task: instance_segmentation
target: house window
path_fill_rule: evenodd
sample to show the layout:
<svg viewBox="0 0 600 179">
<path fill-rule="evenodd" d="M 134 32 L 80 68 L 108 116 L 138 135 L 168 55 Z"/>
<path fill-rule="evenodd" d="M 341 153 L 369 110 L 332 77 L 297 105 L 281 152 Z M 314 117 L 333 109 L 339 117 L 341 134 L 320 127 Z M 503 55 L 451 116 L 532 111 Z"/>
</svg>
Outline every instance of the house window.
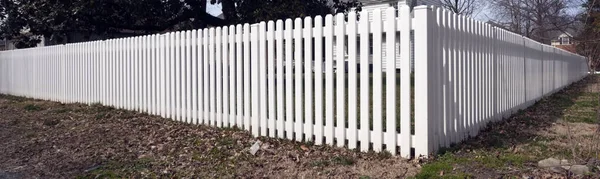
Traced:
<svg viewBox="0 0 600 179">
<path fill-rule="evenodd" d="M 566 45 L 566 44 L 570 44 L 570 38 L 566 37 L 562 37 L 564 38 L 561 38 L 561 44 Z"/>
<path fill-rule="evenodd" d="M 367 54 L 372 55 L 373 55 L 373 43 L 374 45 L 373 40 L 374 42 L 373 34 L 369 34 L 369 53 Z"/>
</svg>

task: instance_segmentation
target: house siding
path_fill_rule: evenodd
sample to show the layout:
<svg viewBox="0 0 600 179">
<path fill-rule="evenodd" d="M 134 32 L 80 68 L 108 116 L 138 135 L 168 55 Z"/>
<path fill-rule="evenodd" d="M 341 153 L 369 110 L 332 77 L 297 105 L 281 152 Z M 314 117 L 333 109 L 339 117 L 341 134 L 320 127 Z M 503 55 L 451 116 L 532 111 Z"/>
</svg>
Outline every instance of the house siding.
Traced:
<svg viewBox="0 0 600 179">
<path fill-rule="evenodd" d="M 393 7 L 392 5 L 397 3 L 401 1 L 395 0 L 396 1 L 376 0 L 362 0 L 359 2 L 363 3 L 362 11 L 368 12 L 369 23 L 373 21 L 373 11 L 376 9 L 382 9 L 382 19 L 388 19 L 385 13 L 385 9 L 389 7 Z M 441 0 L 408 0 L 410 6 L 428 5 L 441 6 Z M 396 34 L 395 52 L 394 56 L 396 57 L 396 68 L 400 69 L 401 62 L 400 55 L 400 33 Z M 383 69 L 385 72 L 387 52 L 387 46 L 385 32 L 382 37 L 381 52 L 382 50 L 382 63 Z M 411 36 L 411 52 L 414 54 L 414 32 L 411 32 L 410 36 Z M 336 44 L 334 38 L 334 47 L 333 49 L 334 59 L 336 59 Z M 414 55 L 411 59 L 411 68 L 414 69 Z M 369 60 L 372 65 L 373 60 L 371 55 Z"/>
</svg>

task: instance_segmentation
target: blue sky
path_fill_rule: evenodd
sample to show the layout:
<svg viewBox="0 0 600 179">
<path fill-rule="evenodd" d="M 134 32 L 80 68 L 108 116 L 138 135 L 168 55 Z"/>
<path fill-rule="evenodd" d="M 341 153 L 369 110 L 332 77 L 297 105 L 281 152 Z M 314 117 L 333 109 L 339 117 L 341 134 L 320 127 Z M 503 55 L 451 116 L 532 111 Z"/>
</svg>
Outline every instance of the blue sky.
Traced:
<svg viewBox="0 0 600 179">
<path fill-rule="evenodd" d="M 217 16 L 221 14 L 222 13 L 221 9 L 222 7 L 220 3 L 216 4 L 214 4 L 214 5 L 209 2 L 211 1 L 207 1 L 207 12 L 212 15 L 215 16 Z"/>
</svg>

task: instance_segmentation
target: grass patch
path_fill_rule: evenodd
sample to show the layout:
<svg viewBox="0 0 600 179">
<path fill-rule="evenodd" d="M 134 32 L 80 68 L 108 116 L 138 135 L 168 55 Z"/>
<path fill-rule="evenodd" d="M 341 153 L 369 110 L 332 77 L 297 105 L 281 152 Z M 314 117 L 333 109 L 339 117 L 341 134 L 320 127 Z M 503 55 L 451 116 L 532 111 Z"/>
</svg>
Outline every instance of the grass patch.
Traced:
<svg viewBox="0 0 600 179">
<path fill-rule="evenodd" d="M 454 172 L 454 168 L 456 164 L 463 164 L 469 162 L 467 159 L 457 156 L 451 153 L 447 153 L 438 157 L 435 162 L 424 165 L 420 173 L 413 177 L 418 179 L 437 178 L 467 178 L 471 176 L 461 172 Z"/>
<path fill-rule="evenodd" d="M 103 105 L 99 102 L 94 102 L 96 103 L 92 103 L 91 106 L 94 107 L 102 107 Z"/>
<path fill-rule="evenodd" d="M 564 110 L 564 115 L 563 120 L 570 122 L 575 122 L 588 123 L 593 124 L 598 123 L 597 116 L 597 112 L 596 110 L 600 107 L 598 103 L 599 93 L 580 92 L 577 97 L 573 97 L 571 100 L 573 104 Z"/>
<path fill-rule="evenodd" d="M 521 168 L 523 165 L 529 158 L 525 156 L 517 154 L 513 154 L 507 153 L 499 155 L 495 155 L 488 153 L 484 153 L 483 155 L 475 158 L 474 161 L 475 161 L 480 164 L 487 168 L 496 169 L 500 169 L 504 167 L 511 166 Z"/>
<path fill-rule="evenodd" d="M 102 165 L 97 168 L 92 170 L 85 174 L 77 177 L 78 178 L 129 178 L 129 176 L 140 173 L 141 172 L 145 172 L 149 174 L 151 178 L 158 176 L 149 172 L 149 169 L 153 164 L 155 160 L 151 158 L 147 157 L 143 157 L 138 159 L 134 161 L 128 162 L 110 161 Z"/>
<path fill-rule="evenodd" d="M 337 156 L 332 159 L 332 160 L 334 164 L 343 165 L 348 165 L 346 166 L 353 165 L 354 165 L 356 161 L 352 158 L 347 156 Z"/>
<path fill-rule="evenodd" d="M 51 112 L 58 114 L 66 113 L 70 111 L 69 109 L 65 108 L 59 108 L 61 109 L 57 109 Z"/>
<path fill-rule="evenodd" d="M 378 158 L 381 159 L 388 159 L 392 157 L 392 155 L 389 151 L 385 150 L 386 151 L 379 152 L 377 155 Z"/>
<path fill-rule="evenodd" d="M 325 167 L 330 165 L 331 164 L 329 160 L 315 160 L 317 161 L 313 161 L 311 164 L 311 166 L 316 167 Z"/>
<path fill-rule="evenodd" d="M 0 95 L 2 98 L 12 101 L 18 102 L 22 102 L 26 100 L 26 98 L 16 96 L 10 95 Z"/>
<path fill-rule="evenodd" d="M 114 110 L 115 110 L 115 108 L 108 106 L 97 105 L 93 105 L 94 108 L 96 108 L 96 112 L 108 112 Z"/>
<path fill-rule="evenodd" d="M 41 107 L 34 104 L 29 104 L 25 105 L 23 109 L 27 111 L 41 111 L 42 109 Z"/>
<path fill-rule="evenodd" d="M 60 122 L 59 120 L 53 119 L 45 119 L 43 123 L 44 125 L 49 126 L 55 126 L 59 124 Z"/>
<path fill-rule="evenodd" d="M 99 114 L 98 112 L 95 116 L 96 121 L 97 120 L 106 118 L 107 115 L 105 114 L 107 113 L 101 112 Z"/>
<path fill-rule="evenodd" d="M 336 156 L 330 159 L 326 159 L 316 160 L 310 163 L 312 164 L 309 164 L 313 167 L 325 167 L 335 165 L 350 166 L 355 164 L 356 162 L 357 161 L 353 158 L 348 156 Z"/>
</svg>

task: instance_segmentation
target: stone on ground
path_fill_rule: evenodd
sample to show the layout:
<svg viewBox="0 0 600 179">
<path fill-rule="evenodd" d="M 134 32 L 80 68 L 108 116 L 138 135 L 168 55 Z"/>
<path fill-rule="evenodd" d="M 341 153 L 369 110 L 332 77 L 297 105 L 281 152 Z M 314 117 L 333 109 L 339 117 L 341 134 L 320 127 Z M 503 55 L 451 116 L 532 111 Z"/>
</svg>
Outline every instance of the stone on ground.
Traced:
<svg viewBox="0 0 600 179">
<path fill-rule="evenodd" d="M 561 161 L 557 159 L 553 158 L 547 158 L 549 159 L 545 159 L 538 162 L 538 167 L 546 168 L 559 166 L 561 165 Z"/>
<path fill-rule="evenodd" d="M 261 143 L 260 141 L 256 141 L 251 147 L 250 149 L 250 153 L 253 155 L 255 155 L 260 148 Z"/>
<path fill-rule="evenodd" d="M 575 165 L 571 166 L 563 166 L 563 168 L 572 172 L 573 174 L 578 175 L 583 175 L 590 172 L 588 167 L 584 165 Z"/>
</svg>

